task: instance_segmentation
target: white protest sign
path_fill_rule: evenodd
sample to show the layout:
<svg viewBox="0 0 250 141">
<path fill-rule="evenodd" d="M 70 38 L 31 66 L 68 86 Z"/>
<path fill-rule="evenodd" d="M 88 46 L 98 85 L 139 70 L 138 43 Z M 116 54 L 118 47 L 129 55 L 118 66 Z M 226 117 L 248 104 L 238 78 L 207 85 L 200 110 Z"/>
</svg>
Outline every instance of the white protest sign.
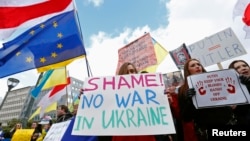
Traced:
<svg viewBox="0 0 250 141">
<path fill-rule="evenodd" d="M 61 123 L 56 123 L 52 124 L 52 125 L 45 137 L 43 141 L 61 141 L 63 136 L 71 121 L 72 120 L 67 120 L 69 121 L 59 122 Z"/>
<path fill-rule="evenodd" d="M 231 28 L 228 28 L 204 39 L 194 43 L 188 46 L 188 50 L 190 54 L 191 57 L 194 58 L 199 59 L 201 63 L 205 66 L 213 65 L 230 59 L 243 55 L 247 53 L 246 51 L 237 37 Z"/>
<path fill-rule="evenodd" d="M 245 85 L 241 84 L 238 78 L 238 76 L 237 72 L 233 69 L 227 69 L 223 70 L 215 71 L 193 75 L 192 75 L 188 77 L 188 82 L 189 88 L 195 88 L 196 94 L 193 98 L 193 102 L 196 107 L 197 108 L 201 108 L 219 106 L 226 105 L 245 104 L 250 103 L 250 98 L 249 93 Z"/>
<path fill-rule="evenodd" d="M 164 83 L 161 74 L 154 74 L 146 73 L 144 74 L 124 75 L 116 76 L 98 77 L 86 78 L 84 85 L 84 95 L 81 96 L 75 121 L 72 132 L 73 135 L 144 135 L 167 134 L 171 134 L 175 133 L 175 129 L 169 105 L 166 95 L 163 94 L 164 90 Z"/>
</svg>

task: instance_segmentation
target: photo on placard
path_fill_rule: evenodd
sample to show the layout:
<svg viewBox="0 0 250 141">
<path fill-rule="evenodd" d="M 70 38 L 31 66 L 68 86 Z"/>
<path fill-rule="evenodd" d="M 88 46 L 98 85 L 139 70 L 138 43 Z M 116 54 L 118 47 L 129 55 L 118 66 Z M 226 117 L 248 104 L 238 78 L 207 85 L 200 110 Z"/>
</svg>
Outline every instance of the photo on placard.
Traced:
<svg viewBox="0 0 250 141">
<path fill-rule="evenodd" d="M 181 71 L 173 71 L 175 72 L 171 72 L 163 74 L 163 78 L 166 89 L 168 87 L 174 86 L 177 87 L 183 84 L 184 79 L 183 78 Z"/>
</svg>

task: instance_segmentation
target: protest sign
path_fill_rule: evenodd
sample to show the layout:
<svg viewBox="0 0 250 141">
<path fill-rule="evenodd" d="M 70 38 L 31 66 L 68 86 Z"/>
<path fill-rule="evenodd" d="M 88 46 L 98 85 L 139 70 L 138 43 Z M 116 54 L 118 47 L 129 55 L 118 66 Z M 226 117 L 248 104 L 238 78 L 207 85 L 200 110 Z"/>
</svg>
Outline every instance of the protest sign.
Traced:
<svg viewBox="0 0 250 141">
<path fill-rule="evenodd" d="M 181 46 L 171 51 L 170 50 L 170 54 L 178 69 L 183 69 L 185 63 L 189 58 L 190 60 L 190 56 L 189 54 L 186 46 L 184 42 Z"/>
<path fill-rule="evenodd" d="M 63 136 L 64 136 L 65 132 L 67 129 L 71 121 L 72 120 L 67 120 L 69 121 L 65 121 L 60 123 L 56 123 L 52 124 L 52 125 L 45 137 L 43 141 L 61 141 Z"/>
<path fill-rule="evenodd" d="M 73 135 L 144 135 L 167 134 L 171 134 L 175 133 L 175 130 L 167 96 L 163 94 L 164 90 L 164 83 L 161 74 L 143 73 L 145 74 L 122 75 L 118 76 L 96 77 L 86 78 L 84 85 L 84 95 L 81 96 L 75 121 L 72 132 Z"/>
<path fill-rule="evenodd" d="M 82 136 L 77 135 L 73 135 L 71 134 L 72 132 L 73 127 L 75 119 L 75 118 L 74 116 L 71 120 L 71 121 L 61 140 L 62 141 L 98 141 L 98 137 L 96 136 L 92 136 L 80 135 Z"/>
<path fill-rule="evenodd" d="M 223 70 L 209 72 L 189 76 L 188 78 L 188 82 L 189 88 L 194 88 L 196 92 L 196 94 L 193 98 L 193 102 L 197 109 L 198 108 L 202 108 L 218 106 L 229 105 L 242 104 L 246 104 L 250 103 L 250 98 L 249 93 L 245 85 L 241 84 L 238 78 L 238 73 L 233 69 L 227 69 Z"/>
<path fill-rule="evenodd" d="M 34 129 L 17 129 L 14 134 L 11 140 L 12 141 L 30 141 L 31 139 L 31 137 L 34 131 Z"/>
<path fill-rule="evenodd" d="M 123 47 L 118 50 L 118 63 L 116 72 L 118 72 L 118 67 L 119 69 L 121 65 L 126 62 L 130 62 L 135 65 L 138 70 L 142 70 L 150 66 L 158 64 L 157 63 L 157 59 L 156 54 L 154 49 L 154 45 L 152 39 L 152 38 L 149 33 L 147 33 L 139 38 Z"/>
<path fill-rule="evenodd" d="M 205 38 L 188 46 L 188 50 L 192 58 L 195 58 L 200 60 L 201 64 L 203 64 L 203 66 L 208 66 L 216 64 L 245 54 L 247 53 L 243 46 L 231 28 L 227 28 L 227 29 L 221 31 L 215 34 Z"/>
<path fill-rule="evenodd" d="M 163 74 L 163 78 L 166 89 L 167 87 L 176 86 L 174 87 L 180 86 L 182 85 L 184 81 L 181 71 L 173 71 L 175 72 L 171 72 Z"/>
</svg>

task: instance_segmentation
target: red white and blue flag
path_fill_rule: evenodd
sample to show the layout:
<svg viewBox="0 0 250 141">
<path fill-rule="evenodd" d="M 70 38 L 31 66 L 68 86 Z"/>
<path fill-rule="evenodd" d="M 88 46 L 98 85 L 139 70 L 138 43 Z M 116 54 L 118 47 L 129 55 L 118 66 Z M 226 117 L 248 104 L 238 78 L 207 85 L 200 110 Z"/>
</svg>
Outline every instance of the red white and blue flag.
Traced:
<svg viewBox="0 0 250 141">
<path fill-rule="evenodd" d="M 72 0 L 0 0 L 0 40 L 5 40 L 9 38 L 17 29 L 23 27 L 23 28 L 27 27 L 31 27 L 47 20 L 50 18 L 69 11 L 73 10 L 73 4 Z"/>
<path fill-rule="evenodd" d="M 242 17 L 242 21 L 244 22 L 245 26 L 244 25 L 243 29 L 246 33 L 245 39 L 246 38 L 250 38 L 250 0 L 238 0 L 234 7 L 233 14 L 233 19 L 235 19 L 235 17 L 240 16 Z"/>
</svg>

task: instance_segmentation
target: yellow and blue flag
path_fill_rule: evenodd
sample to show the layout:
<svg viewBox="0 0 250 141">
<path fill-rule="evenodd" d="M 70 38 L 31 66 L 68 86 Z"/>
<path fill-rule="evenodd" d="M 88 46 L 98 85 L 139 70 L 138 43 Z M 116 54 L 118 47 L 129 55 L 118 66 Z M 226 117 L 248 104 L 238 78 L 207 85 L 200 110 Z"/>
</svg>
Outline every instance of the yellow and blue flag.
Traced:
<svg viewBox="0 0 250 141">
<path fill-rule="evenodd" d="M 142 70 L 142 71 L 146 71 L 152 73 L 156 72 L 156 71 L 158 67 L 165 58 L 169 53 L 162 45 L 153 38 L 152 37 L 153 46 L 154 44 L 154 49 L 157 60 L 157 64 L 153 65 L 150 66 Z"/>
<path fill-rule="evenodd" d="M 60 67 L 65 66 L 73 60 L 82 56 L 86 55 L 86 53 L 79 31 L 75 18 L 74 11 L 72 11 L 53 17 L 46 21 L 29 29 L 16 38 L 8 42 L 3 44 L 3 48 L 0 49 L 0 78 L 36 68 L 48 68 L 41 71 L 47 71 L 48 69 L 52 69 Z"/>
<path fill-rule="evenodd" d="M 37 85 L 37 86 L 33 88 L 35 89 L 32 89 L 31 94 L 35 99 L 39 94 L 41 91 L 42 90 L 54 87 L 54 86 L 62 84 L 66 84 L 67 83 L 66 68 L 67 67 L 61 67 L 63 68 L 59 68 L 51 70 L 46 71 L 43 75 L 41 79 Z"/>
</svg>

